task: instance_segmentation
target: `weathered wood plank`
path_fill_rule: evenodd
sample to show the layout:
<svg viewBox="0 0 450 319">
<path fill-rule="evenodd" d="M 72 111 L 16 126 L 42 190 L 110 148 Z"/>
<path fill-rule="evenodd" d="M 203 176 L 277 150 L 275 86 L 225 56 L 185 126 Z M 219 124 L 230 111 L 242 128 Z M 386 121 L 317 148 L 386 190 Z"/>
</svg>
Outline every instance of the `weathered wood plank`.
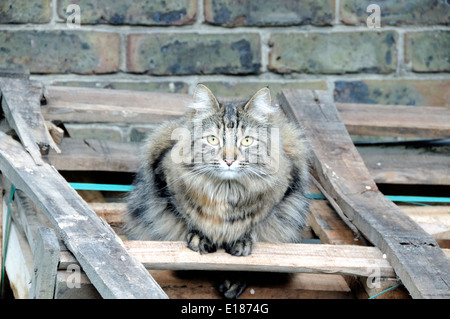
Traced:
<svg viewBox="0 0 450 319">
<path fill-rule="evenodd" d="M 31 287 L 29 295 L 29 299 L 53 299 L 56 281 L 57 270 L 60 257 L 60 252 L 59 243 L 53 229 L 45 227 L 40 227 L 37 232 L 35 247 L 34 252 L 33 275 Z"/>
<path fill-rule="evenodd" d="M 246 274 L 247 288 L 238 300 L 247 299 L 349 299 L 353 297 L 352 292 L 341 275 L 323 274 L 297 273 L 296 274 L 268 273 L 253 272 Z M 180 271 L 158 270 L 151 270 L 150 273 L 161 285 L 170 298 L 181 299 L 220 299 L 224 298 L 218 292 L 217 286 L 226 275 L 211 271 Z"/>
<path fill-rule="evenodd" d="M 184 94 L 161 93 L 155 92 L 140 92 L 124 90 L 115 90 L 88 88 L 78 88 L 47 86 L 44 93 L 47 103 L 42 109 L 44 116 L 47 120 L 58 120 L 76 122 L 95 122 L 156 123 L 179 116 L 186 112 L 192 100 L 191 96 Z M 443 107 L 428 107 L 387 105 L 372 105 L 339 103 L 338 109 L 350 134 L 400 136 L 416 136 L 436 138 L 450 138 L 450 109 Z"/>
<path fill-rule="evenodd" d="M 52 227 L 52 226 L 48 219 L 41 211 L 37 209 L 34 203 L 20 190 L 16 190 L 14 196 L 14 200 L 11 204 L 12 209 L 11 211 L 12 215 L 12 219 L 15 221 L 17 226 L 21 228 L 21 230 L 25 235 L 25 236 L 33 252 L 35 248 L 36 235 L 40 227 Z"/>
<path fill-rule="evenodd" d="M 301 244 L 285 244 L 257 243 L 249 258 L 241 258 L 232 256 L 221 250 L 213 254 L 202 255 L 193 253 L 184 242 L 169 242 L 127 241 L 125 244 L 130 254 L 136 258 L 149 269 L 192 270 L 230 270 L 253 271 L 320 273 L 354 275 L 366 276 L 371 267 L 379 267 L 382 278 L 395 276 L 389 263 L 383 259 L 382 255 L 378 249 L 371 247 Z"/>
<path fill-rule="evenodd" d="M 441 243 L 446 240 L 450 240 L 450 206 L 420 206 L 416 207 L 412 206 L 399 206 L 400 209 L 422 227 L 424 230 L 435 238 L 442 248 L 443 247 Z"/>
<path fill-rule="evenodd" d="M 81 269 L 77 268 L 72 270 L 61 270 L 57 272 L 54 299 L 100 299 L 102 298 L 89 279 L 84 272 L 79 270 Z"/>
<path fill-rule="evenodd" d="M 350 134 L 365 135 L 397 136 L 410 137 L 443 138 L 450 138 L 450 108 L 442 107 L 431 107 L 409 106 L 386 105 L 348 104 L 336 103 L 338 111 Z"/>
<path fill-rule="evenodd" d="M 352 298 L 352 292 L 341 275 L 299 273 L 295 274 L 257 273 L 250 273 L 246 276 L 247 288 L 238 299 L 346 299 Z M 195 271 L 149 270 L 151 274 L 171 299 L 223 299 L 216 287 L 224 275 L 216 272 Z M 78 288 L 70 288 L 73 284 L 74 274 L 65 270 L 58 270 L 57 285 L 55 299 L 96 299 L 101 298 L 83 271 L 77 277 L 79 284 Z"/>
<path fill-rule="evenodd" d="M 432 223 L 436 224 L 450 227 L 450 206 L 398 206 L 402 211 L 410 217 L 417 222 L 426 223 Z"/>
<path fill-rule="evenodd" d="M 184 94 L 173 94 L 153 92 L 140 92 L 124 90 L 115 90 L 84 88 L 73 88 L 67 87 L 47 86 L 44 93 L 47 104 L 42 107 L 42 113 L 47 120 L 57 120 L 73 122 L 112 122 L 135 123 L 159 123 L 165 120 L 177 117 L 183 114 L 187 109 L 187 105 L 192 101 L 192 97 Z"/>
<path fill-rule="evenodd" d="M 125 216 L 126 210 L 126 203 L 118 202 L 113 202 L 111 203 L 89 203 L 90 208 L 100 217 L 105 220 L 109 224 L 123 224 L 123 216 Z"/>
<path fill-rule="evenodd" d="M 129 254 L 141 262 L 147 269 L 166 270 L 203 270 L 272 272 L 337 274 L 346 275 L 369 276 L 375 268 L 380 269 L 380 277 L 396 277 L 391 265 L 382 257 L 380 250 L 374 247 L 349 246 L 345 245 L 289 244 L 257 243 L 249 257 L 241 258 L 230 255 L 221 249 L 214 253 L 203 255 L 194 252 L 187 247 L 185 242 L 141 241 L 125 241 L 124 244 Z M 75 261 L 70 255 L 62 253 L 61 257 L 60 268 Z"/>
<path fill-rule="evenodd" d="M 33 271 L 33 255 L 30 247 L 27 241 L 17 228 L 14 222 L 11 222 L 9 232 L 8 249 L 5 264 L 6 273 L 7 273 L 11 289 L 16 299 L 27 299 L 30 291 Z"/>
<path fill-rule="evenodd" d="M 450 298 L 450 263 L 434 239 L 403 213 L 390 201 L 380 193 L 352 142 L 342 121 L 335 107 L 331 96 L 326 92 L 315 91 L 283 90 L 280 99 L 281 104 L 286 112 L 300 123 L 313 149 L 312 164 L 316 171 L 324 188 L 335 200 L 355 226 L 374 244 L 387 255 L 388 259 L 405 286 L 414 298 Z"/>
<path fill-rule="evenodd" d="M 334 211 L 328 202 L 324 200 L 314 200 L 310 202 L 310 209 L 311 213 L 309 217 L 309 222 L 314 231 L 321 240 L 322 243 L 338 245 L 364 245 L 364 241 L 358 239 L 354 232 L 350 229 Z"/>
<path fill-rule="evenodd" d="M 349 245 L 367 245 L 366 239 L 357 237 L 355 234 L 332 208 L 330 204 L 325 200 L 313 200 L 310 204 L 310 208 L 311 212 L 309 220 L 314 231 L 319 237 L 322 243 L 328 244 Z M 357 298 L 366 299 L 379 293 L 399 283 L 395 278 L 378 278 L 375 276 L 367 277 L 345 276 L 345 280 L 350 287 Z M 396 289 L 387 296 L 390 298 L 401 298 L 406 299 L 411 297 L 404 290 Z M 386 298 L 385 293 L 382 298 Z"/>
<path fill-rule="evenodd" d="M 94 285 L 104 298 L 166 298 L 165 294 L 141 264 L 129 255 L 117 235 L 100 219 L 96 215 L 74 190 L 69 186 L 65 180 L 54 168 L 47 164 L 39 166 L 35 165 L 30 157 L 20 144 L 4 134 L 0 134 L 0 168 L 4 175 L 19 189 L 23 190 L 36 205 L 50 220 L 67 246 L 76 257 Z"/>
<path fill-rule="evenodd" d="M 416 149 L 401 147 L 381 147 L 366 146 L 362 147 L 356 147 L 370 173 L 376 183 L 409 184 L 440 185 L 450 185 L 450 154 L 444 152 L 440 153 L 427 150 L 423 148 Z"/>
<path fill-rule="evenodd" d="M 427 152 L 422 149 L 418 150 L 398 148 L 358 147 L 359 152 L 372 177 L 376 183 L 413 184 L 450 185 L 450 157 L 446 154 Z M 102 171 L 131 172 L 137 172 L 140 163 L 138 155 L 141 151 L 141 144 L 89 139 L 84 140 L 65 138 L 60 145 L 61 153 L 50 152 L 46 159 L 59 170 L 68 171 L 81 171 L 98 170 L 100 166 Z"/>
<path fill-rule="evenodd" d="M 41 83 L 22 78 L 0 78 L 0 89 L 2 97 L 2 107 L 9 124 L 14 129 L 21 140 L 26 150 L 29 152 L 36 164 L 43 165 L 41 154 L 48 154 L 50 147 L 57 152 L 61 152 L 58 147 L 50 135 L 44 121 L 41 111 L 40 101 L 42 96 L 43 86 Z"/>
<path fill-rule="evenodd" d="M 129 172 L 137 172 L 140 163 L 139 158 L 140 148 L 138 143 L 127 143 L 92 139 L 78 140 L 78 139 L 64 138 L 60 146 L 62 151 L 59 155 L 52 151 L 47 157 L 49 162 L 59 170 L 76 171 L 102 170 L 103 171 Z"/>
</svg>

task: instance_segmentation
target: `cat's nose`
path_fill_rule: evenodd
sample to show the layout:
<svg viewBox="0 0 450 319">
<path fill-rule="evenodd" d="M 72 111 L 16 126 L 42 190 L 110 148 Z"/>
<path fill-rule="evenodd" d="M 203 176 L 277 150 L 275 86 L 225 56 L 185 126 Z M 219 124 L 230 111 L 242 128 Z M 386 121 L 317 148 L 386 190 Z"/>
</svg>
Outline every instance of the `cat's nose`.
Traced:
<svg viewBox="0 0 450 319">
<path fill-rule="evenodd" d="M 233 159 L 225 159 L 226 164 L 229 166 L 231 166 L 235 160 Z"/>
</svg>

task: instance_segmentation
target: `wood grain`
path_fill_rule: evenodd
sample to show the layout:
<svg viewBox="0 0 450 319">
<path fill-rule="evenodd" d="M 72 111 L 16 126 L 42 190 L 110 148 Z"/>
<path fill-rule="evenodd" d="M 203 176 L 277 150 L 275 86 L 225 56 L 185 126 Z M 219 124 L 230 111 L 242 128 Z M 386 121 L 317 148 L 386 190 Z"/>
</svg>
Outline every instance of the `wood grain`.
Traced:
<svg viewBox="0 0 450 319">
<path fill-rule="evenodd" d="M 242 257 L 233 256 L 220 249 L 216 252 L 204 255 L 194 252 L 187 247 L 185 242 L 161 241 L 124 241 L 125 246 L 130 255 L 140 261 L 147 269 L 162 270 L 194 270 L 223 271 L 244 271 L 300 273 L 332 274 L 366 276 L 370 276 L 375 268 L 380 271 L 380 276 L 391 278 L 396 276 L 393 270 L 378 248 L 370 247 L 339 245 L 305 244 L 288 244 L 256 243 L 250 256 Z M 60 269 L 71 263 L 76 262 L 71 256 L 62 252 L 61 254 Z"/>
<path fill-rule="evenodd" d="M 168 298 L 165 294 L 141 264 L 129 255 L 125 249 L 120 239 L 108 225 L 95 215 L 84 200 L 70 187 L 62 176 L 49 164 L 35 165 L 29 154 L 23 149 L 22 145 L 6 135 L 0 133 L 0 168 L 3 174 L 19 189 L 25 192 L 36 205 L 48 218 L 59 234 L 66 245 L 74 255 L 100 294 L 105 298 Z"/>
<path fill-rule="evenodd" d="M 411 219 L 403 213 L 393 203 L 380 193 L 369 172 L 353 144 L 343 123 L 336 109 L 331 95 L 326 92 L 317 91 L 283 90 L 280 99 L 281 104 L 288 115 L 298 121 L 303 128 L 306 136 L 312 146 L 312 164 L 324 188 L 334 199 L 349 219 L 364 235 L 370 241 L 386 254 L 388 259 L 405 286 L 414 298 L 450 298 L 450 264 L 435 240 Z"/>
<path fill-rule="evenodd" d="M 40 83 L 21 78 L 0 78 L 0 87 L 2 98 L 1 105 L 9 124 L 16 132 L 23 144 L 26 150 L 29 152 L 36 164 L 43 165 L 41 154 L 48 154 L 50 148 L 54 149 L 58 154 L 60 150 L 48 132 L 44 119 L 41 113 L 40 102 L 42 95 L 43 85 Z"/>
<path fill-rule="evenodd" d="M 450 108 L 444 107 L 431 107 L 411 106 L 389 105 L 348 104 L 347 104 L 335 103 L 338 111 L 350 134 L 367 135 L 394 136 L 431 138 L 450 138 Z"/>
</svg>

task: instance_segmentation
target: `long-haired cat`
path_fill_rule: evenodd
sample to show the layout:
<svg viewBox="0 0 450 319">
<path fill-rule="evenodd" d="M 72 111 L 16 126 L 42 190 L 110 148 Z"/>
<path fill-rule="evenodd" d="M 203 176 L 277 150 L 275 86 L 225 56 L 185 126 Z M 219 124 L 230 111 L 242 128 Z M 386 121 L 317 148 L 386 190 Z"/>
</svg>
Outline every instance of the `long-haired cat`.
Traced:
<svg viewBox="0 0 450 319">
<path fill-rule="evenodd" d="M 255 242 L 295 243 L 301 241 L 301 230 L 305 227 L 308 210 L 307 190 L 308 180 L 308 151 L 307 144 L 300 128 L 288 120 L 280 109 L 271 105 L 270 91 L 267 87 L 260 90 L 246 102 L 220 103 L 206 86 L 199 84 L 194 92 L 192 111 L 178 120 L 166 122 L 149 137 L 144 149 L 141 168 L 136 177 L 133 190 L 128 197 L 126 232 L 130 238 L 144 240 L 185 240 L 189 248 L 202 254 L 211 253 L 221 247 L 234 256 L 249 256 Z M 243 290 L 243 282 L 235 284 L 227 282 L 220 288 L 226 297 L 237 297 Z"/>
</svg>

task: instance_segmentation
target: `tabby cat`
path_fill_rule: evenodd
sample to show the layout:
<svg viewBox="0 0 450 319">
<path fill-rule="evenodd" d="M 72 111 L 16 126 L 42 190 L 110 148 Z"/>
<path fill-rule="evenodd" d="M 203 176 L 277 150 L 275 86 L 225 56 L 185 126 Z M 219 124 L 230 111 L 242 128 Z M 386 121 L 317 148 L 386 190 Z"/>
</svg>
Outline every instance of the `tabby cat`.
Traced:
<svg viewBox="0 0 450 319">
<path fill-rule="evenodd" d="M 190 112 L 180 119 L 164 123 L 149 137 L 144 149 L 141 168 L 134 181 L 134 187 L 127 200 L 128 206 L 126 232 L 130 239 L 144 240 L 187 241 L 187 247 L 201 254 L 211 253 L 220 248 L 235 256 L 249 256 L 255 242 L 294 243 L 300 241 L 308 212 L 308 202 L 306 194 L 308 186 L 308 147 L 300 128 L 288 120 L 278 107 L 272 106 L 269 88 L 263 88 L 247 101 L 220 103 L 206 86 L 200 84 L 196 87 Z M 226 297 L 237 297 L 243 290 L 243 282 L 234 283 L 227 281 L 220 287 Z"/>
</svg>

